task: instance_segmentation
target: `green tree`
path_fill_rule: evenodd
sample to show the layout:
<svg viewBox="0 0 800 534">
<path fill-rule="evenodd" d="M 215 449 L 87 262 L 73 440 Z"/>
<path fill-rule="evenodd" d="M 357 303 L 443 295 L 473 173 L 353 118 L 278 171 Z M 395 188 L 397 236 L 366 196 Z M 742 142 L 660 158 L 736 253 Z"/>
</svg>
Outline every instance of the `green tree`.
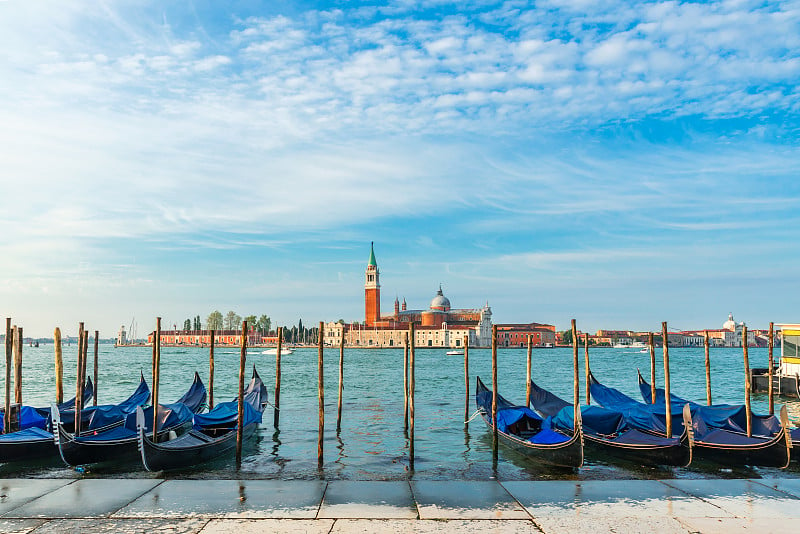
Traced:
<svg viewBox="0 0 800 534">
<path fill-rule="evenodd" d="M 265 315 L 261 315 L 256 323 L 257 328 L 261 333 L 265 334 L 269 334 L 271 327 L 271 318 Z"/>
<path fill-rule="evenodd" d="M 202 326 L 200 316 L 198 315 L 194 317 L 193 324 L 193 329 L 196 330 L 202 330 Z"/>
<path fill-rule="evenodd" d="M 184 322 L 184 331 L 190 331 L 191 329 L 191 321 L 190 319 L 186 319 Z"/>
<path fill-rule="evenodd" d="M 249 315 L 245 317 L 244 316 L 244 321 L 248 322 L 247 323 L 248 330 L 252 330 L 256 329 L 257 325 L 257 320 L 255 315 Z"/>
<path fill-rule="evenodd" d="M 233 311 L 228 311 L 224 318 L 223 325 L 226 329 L 230 330 L 234 330 L 238 329 L 241 325 L 242 320 L 240 316 Z"/>
<path fill-rule="evenodd" d="M 206 321 L 207 329 L 212 330 L 221 330 L 223 327 L 223 317 L 220 311 L 216 310 L 208 316 Z"/>
</svg>

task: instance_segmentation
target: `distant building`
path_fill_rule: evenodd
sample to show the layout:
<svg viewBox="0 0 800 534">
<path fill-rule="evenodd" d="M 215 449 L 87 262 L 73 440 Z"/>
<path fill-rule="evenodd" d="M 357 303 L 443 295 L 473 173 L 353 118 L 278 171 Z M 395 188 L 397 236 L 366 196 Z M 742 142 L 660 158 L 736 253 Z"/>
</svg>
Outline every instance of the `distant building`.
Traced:
<svg viewBox="0 0 800 534">
<path fill-rule="evenodd" d="M 369 258 L 365 271 L 365 316 L 363 324 L 347 324 L 332 322 L 325 324 L 325 344 L 338 345 L 343 340 L 348 346 L 371 347 L 393 347 L 404 346 L 410 323 L 415 325 L 414 345 L 420 347 L 437 347 L 458 348 L 463 347 L 465 340 L 472 346 L 486 347 L 491 345 L 492 327 L 492 310 L 488 304 L 478 308 L 452 308 L 449 298 L 445 296 L 441 285 L 427 308 L 409 309 L 405 299 L 395 298 L 391 313 L 381 313 L 380 292 L 380 274 L 372 243 Z M 520 335 L 534 335 L 537 344 L 553 343 L 555 339 L 555 328 L 549 325 L 530 323 L 519 325 L 503 325 L 508 335 L 497 342 L 502 346 L 518 346 Z"/>
</svg>

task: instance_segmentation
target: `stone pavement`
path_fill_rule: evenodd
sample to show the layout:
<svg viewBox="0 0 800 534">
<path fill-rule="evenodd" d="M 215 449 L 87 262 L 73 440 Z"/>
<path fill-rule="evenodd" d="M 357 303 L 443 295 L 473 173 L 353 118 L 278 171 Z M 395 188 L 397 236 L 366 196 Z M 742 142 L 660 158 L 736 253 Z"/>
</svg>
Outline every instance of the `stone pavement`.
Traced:
<svg viewBox="0 0 800 534">
<path fill-rule="evenodd" d="M 412 533 L 501 532 L 505 533 L 650 532 L 679 533 L 800 532 L 800 479 L 793 479 L 553 481 L 370 481 L 232 480 L 86 479 L 0 479 L 0 533 L 88 533 L 125 532 L 245 534 L 252 532 L 326 533 Z"/>
</svg>

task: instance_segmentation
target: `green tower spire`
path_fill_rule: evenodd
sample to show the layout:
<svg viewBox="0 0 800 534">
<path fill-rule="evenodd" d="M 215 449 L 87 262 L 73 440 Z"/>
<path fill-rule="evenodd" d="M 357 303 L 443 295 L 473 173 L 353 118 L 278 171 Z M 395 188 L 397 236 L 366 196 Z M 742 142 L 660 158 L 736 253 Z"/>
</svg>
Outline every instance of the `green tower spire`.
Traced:
<svg viewBox="0 0 800 534">
<path fill-rule="evenodd" d="M 375 257 L 373 247 L 374 242 L 371 242 L 371 249 L 370 256 L 368 264 L 368 266 L 372 266 L 377 267 L 377 263 Z"/>
</svg>

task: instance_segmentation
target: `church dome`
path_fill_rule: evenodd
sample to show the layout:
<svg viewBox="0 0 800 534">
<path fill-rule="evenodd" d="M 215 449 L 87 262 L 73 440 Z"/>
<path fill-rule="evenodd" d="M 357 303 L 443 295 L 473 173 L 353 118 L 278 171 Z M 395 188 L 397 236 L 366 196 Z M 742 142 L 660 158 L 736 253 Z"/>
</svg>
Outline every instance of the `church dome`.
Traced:
<svg viewBox="0 0 800 534">
<path fill-rule="evenodd" d="M 441 285 L 436 295 L 432 300 L 430 306 L 431 310 L 449 311 L 451 306 L 448 298 L 444 296 L 442 291 Z"/>
<path fill-rule="evenodd" d="M 724 323 L 722 328 L 725 330 L 734 331 L 736 328 L 736 324 L 733 318 L 732 314 L 729 314 L 728 320 Z"/>
</svg>

